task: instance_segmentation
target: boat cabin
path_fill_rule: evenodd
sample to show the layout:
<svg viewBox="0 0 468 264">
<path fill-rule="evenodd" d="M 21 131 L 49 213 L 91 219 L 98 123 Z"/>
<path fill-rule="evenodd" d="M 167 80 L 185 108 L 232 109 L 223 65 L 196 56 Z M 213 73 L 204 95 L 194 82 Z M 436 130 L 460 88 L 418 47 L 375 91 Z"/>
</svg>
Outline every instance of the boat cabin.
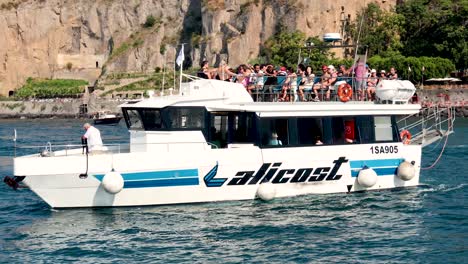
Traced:
<svg viewBox="0 0 468 264">
<path fill-rule="evenodd" d="M 389 114 L 376 116 L 363 113 L 362 115 L 347 115 L 325 116 L 318 113 L 307 116 L 295 116 L 293 111 L 280 116 L 262 115 L 263 112 L 245 111 L 222 111 L 210 110 L 206 107 L 186 106 L 170 106 L 162 108 L 126 108 L 122 109 L 129 131 L 162 132 L 183 136 L 185 132 L 201 131 L 205 141 L 216 148 L 226 148 L 233 145 L 248 144 L 258 146 L 262 148 L 311 146 L 318 145 L 359 144 L 395 142 L 400 142 L 399 132 L 396 122 L 396 115 Z"/>
<path fill-rule="evenodd" d="M 182 142 L 185 148 L 188 143 L 209 144 L 213 148 L 225 148 L 255 146 L 262 148 L 276 148 L 324 145 L 359 144 L 394 142 L 401 142 L 397 125 L 397 116 L 419 113 L 419 105 L 405 104 L 380 104 L 373 102 L 298 102 L 292 103 L 270 102 L 254 102 L 242 85 L 214 80 L 196 80 L 184 85 L 180 95 L 159 97 L 121 105 L 123 114 L 131 135 L 130 140 L 132 151 L 138 149 L 147 152 L 148 148 L 141 149 L 135 144 L 168 144 L 175 145 Z"/>
</svg>

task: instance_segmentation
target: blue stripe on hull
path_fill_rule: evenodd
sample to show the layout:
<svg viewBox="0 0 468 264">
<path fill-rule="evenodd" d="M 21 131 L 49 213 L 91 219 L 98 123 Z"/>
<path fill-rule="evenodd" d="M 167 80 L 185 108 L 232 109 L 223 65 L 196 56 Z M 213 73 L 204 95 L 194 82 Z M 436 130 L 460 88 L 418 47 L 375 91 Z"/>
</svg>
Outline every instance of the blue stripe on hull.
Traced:
<svg viewBox="0 0 468 264">
<path fill-rule="evenodd" d="M 140 181 L 125 181 L 124 184 L 124 188 L 137 188 L 158 187 L 164 187 L 185 186 L 189 186 L 198 185 L 199 181 L 198 177 L 194 178 L 189 178 L 167 179 L 150 180 Z"/>
<path fill-rule="evenodd" d="M 381 167 L 397 167 L 400 163 L 404 161 L 403 159 L 383 159 L 379 160 L 362 160 L 350 161 L 350 167 L 353 169 L 361 168 L 365 166 L 370 167 L 368 168 Z"/>
<path fill-rule="evenodd" d="M 391 167 L 387 168 L 372 168 L 376 173 L 378 176 L 395 175 L 396 175 L 397 171 L 397 167 Z M 357 177 L 361 168 L 357 169 L 352 169 L 351 172 L 351 176 L 353 177 Z"/>
<path fill-rule="evenodd" d="M 405 159 L 382 159 L 380 160 L 362 160 L 350 161 L 351 173 L 351 177 L 357 177 L 361 169 L 366 166 L 374 170 L 378 176 L 397 175 L 397 169 L 400 164 Z"/>
<path fill-rule="evenodd" d="M 134 188 L 157 187 L 184 186 L 199 185 L 198 173 L 198 169 L 185 169 L 183 170 L 152 171 L 148 172 L 122 173 L 122 176 L 124 180 L 124 188 Z M 105 174 L 97 174 L 99 175 L 93 175 L 101 182 Z"/>
</svg>

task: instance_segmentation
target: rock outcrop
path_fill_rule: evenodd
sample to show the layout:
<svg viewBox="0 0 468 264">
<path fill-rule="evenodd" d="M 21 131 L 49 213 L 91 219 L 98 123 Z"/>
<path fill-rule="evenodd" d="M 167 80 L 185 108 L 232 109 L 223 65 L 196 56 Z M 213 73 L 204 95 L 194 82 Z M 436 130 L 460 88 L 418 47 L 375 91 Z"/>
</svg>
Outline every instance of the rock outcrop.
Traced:
<svg viewBox="0 0 468 264">
<path fill-rule="evenodd" d="M 0 0 L 0 82 L 0 95 L 7 95 L 22 85 L 28 77 L 55 78 L 75 78 L 89 80 L 91 85 L 104 72 L 125 72 L 130 71 L 147 72 L 163 66 L 173 67 L 179 43 L 186 43 L 185 66 L 197 66 L 200 60 L 208 59 L 213 65 L 223 59 L 233 66 L 257 57 L 263 42 L 274 34 L 280 26 L 289 30 L 301 30 L 309 36 L 319 36 L 326 32 L 341 32 L 341 19 L 349 17 L 353 20 L 357 11 L 371 2 L 376 1 L 338 0 L 327 2 L 316 0 L 181 0 L 162 1 L 146 0 L 81 0 L 71 1 L 49 0 Z M 143 27 L 149 16 L 155 17 L 153 26 Z M 396 1 L 380 1 L 376 3 L 387 7 L 394 5 Z"/>
</svg>

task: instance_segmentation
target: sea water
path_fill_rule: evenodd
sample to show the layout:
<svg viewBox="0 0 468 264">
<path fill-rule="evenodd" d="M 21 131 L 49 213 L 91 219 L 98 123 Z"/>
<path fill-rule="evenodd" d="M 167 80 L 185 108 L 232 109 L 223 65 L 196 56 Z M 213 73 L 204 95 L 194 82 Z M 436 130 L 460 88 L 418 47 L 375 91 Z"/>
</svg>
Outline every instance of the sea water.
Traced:
<svg viewBox="0 0 468 264">
<path fill-rule="evenodd" d="M 468 161 L 468 120 L 458 119 L 455 126 L 455 134 L 451 136 L 440 161 L 433 169 L 422 171 L 421 178 L 422 187 L 399 190 L 346 194 L 314 195 L 277 199 L 270 202 L 244 201 L 168 206 L 95 209 L 52 210 L 29 190 L 25 189 L 15 191 L 3 184 L 0 185 L 0 263 L 57 263 L 68 262 L 93 263 L 336 263 L 468 263 L 468 185 L 467 181 Z M 13 137 L 16 127 L 18 145 L 46 146 L 48 142 L 55 143 L 80 144 L 83 120 L 0 120 L 0 176 L 12 175 Z M 128 130 L 122 124 L 115 126 L 100 126 L 104 142 L 128 142 Z M 438 157 L 444 142 L 423 149 L 423 166 L 429 166 Z M 17 155 L 28 153 L 32 149 L 17 149 Z"/>
</svg>

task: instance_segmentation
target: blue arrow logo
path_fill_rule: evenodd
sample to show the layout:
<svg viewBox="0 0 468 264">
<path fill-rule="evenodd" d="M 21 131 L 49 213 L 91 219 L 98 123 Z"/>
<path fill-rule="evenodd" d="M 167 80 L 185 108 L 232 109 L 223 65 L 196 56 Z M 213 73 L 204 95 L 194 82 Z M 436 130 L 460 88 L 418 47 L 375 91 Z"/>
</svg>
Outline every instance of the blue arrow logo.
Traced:
<svg viewBox="0 0 468 264">
<path fill-rule="evenodd" d="M 221 178 L 215 179 L 215 177 L 217 174 L 218 166 L 218 162 L 216 162 L 216 164 L 204 177 L 204 181 L 207 187 L 221 187 L 227 179 L 225 178 Z"/>
</svg>

